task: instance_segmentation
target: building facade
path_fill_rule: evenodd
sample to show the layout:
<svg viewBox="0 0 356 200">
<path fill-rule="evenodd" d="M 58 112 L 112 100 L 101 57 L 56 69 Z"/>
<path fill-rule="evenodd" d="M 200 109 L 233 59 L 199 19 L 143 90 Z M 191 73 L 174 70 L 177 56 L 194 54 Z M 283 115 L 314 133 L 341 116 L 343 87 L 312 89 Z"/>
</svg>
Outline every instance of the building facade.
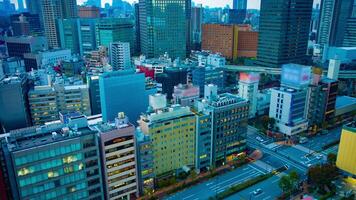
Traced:
<svg viewBox="0 0 356 200">
<path fill-rule="evenodd" d="M 126 42 L 112 42 L 114 43 L 110 43 L 109 49 L 109 53 L 110 63 L 113 69 L 114 70 L 118 70 L 127 69 L 131 68 L 131 64 L 130 47 L 130 43 Z"/>
<path fill-rule="evenodd" d="M 254 74 L 252 73 L 248 74 L 244 73 L 240 73 L 240 77 L 238 85 L 239 89 L 238 96 L 249 101 L 249 118 L 252 118 L 256 116 L 257 110 L 257 98 L 259 79 L 259 74 Z"/>
<path fill-rule="evenodd" d="M 172 1 L 168 0 L 162 0 L 156 3 L 151 0 L 139 0 L 140 23 L 140 27 L 141 49 L 142 53 L 148 57 L 158 57 L 166 52 L 173 58 L 179 57 L 183 59 L 186 57 L 187 51 L 187 39 L 190 34 L 189 30 L 190 8 L 191 4 L 190 0 L 176 0 Z"/>
<path fill-rule="evenodd" d="M 256 64 L 267 67 L 280 67 L 284 64 L 291 63 L 305 64 L 309 58 L 306 57 L 307 47 L 313 2 L 309 0 L 265 0 L 261 2 L 261 6 L 259 28 L 259 35 L 257 59 Z"/>
<path fill-rule="evenodd" d="M 83 55 L 82 42 L 81 34 L 80 29 L 80 21 L 77 17 L 72 19 L 58 19 L 57 22 L 57 26 L 58 38 L 60 43 L 60 47 L 64 49 L 70 49 L 73 54 L 82 55 Z"/>
<path fill-rule="evenodd" d="M 355 122 L 354 122 L 344 126 L 342 130 L 339 148 L 337 156 L 336 166 L 348 174 L 351 179 L 355 180 L 354 176 L 356 175 L 356 170 L 354 166 L 356 165 L 356 155 L 355 151 L 356 147 L 356 127 Z"/>
<path fill-rule="evenodd" d="M 167 107 L 165 95 L 160 94 L 150 95 L 150 107 L 152 111 L 140 116 L 139 124 L 141 129 L 144 134 L 149 135 L 152 140 L 152 144 L 154 161 L 153 160 L 155 176 L 159 178 L 172 175 L 183 170 L 182 167 L 194 167 L 195 161 L 195 117 L 188 107 L 182 107 L 178 105 Z"/>
</svg>

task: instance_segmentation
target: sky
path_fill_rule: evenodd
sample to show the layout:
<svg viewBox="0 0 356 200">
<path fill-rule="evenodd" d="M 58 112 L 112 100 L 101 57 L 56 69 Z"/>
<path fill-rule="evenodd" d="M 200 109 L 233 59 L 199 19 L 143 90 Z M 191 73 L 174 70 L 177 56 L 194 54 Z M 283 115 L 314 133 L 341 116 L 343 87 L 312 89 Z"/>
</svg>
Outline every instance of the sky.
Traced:
<svg viewBox="0 0 356 200">
<path fill-rule="evenodd" d="M 201 3 L 199 4 L 203 4 L 203 6 L 216 7 L 225 7 L 228 3 L 232 8 L 232 1 L 234 0 L 193 0 L 196 4 Z M 259 9 L 260 7 L 260 1 L 262 0 L 247 0 L 248 4 L 248 8 Z M 112 0 L 102 0 L 102 6 L 106 3 L 112 3 Z M 81 4 L 87 0 L 77 0 L 77 4 Z M 130 3 L 137 2 L 139 1 L 137 0 L 125 0 Z M 12 0 L 10 1 L 16 4 L 17 7 L 17 1 L 19 0 Z M 314 0 L 314 4 L 319 3 L 320 3 L 320 0 Z M 26 0 L 22 0 L 24 1 Z"/>
</svg>

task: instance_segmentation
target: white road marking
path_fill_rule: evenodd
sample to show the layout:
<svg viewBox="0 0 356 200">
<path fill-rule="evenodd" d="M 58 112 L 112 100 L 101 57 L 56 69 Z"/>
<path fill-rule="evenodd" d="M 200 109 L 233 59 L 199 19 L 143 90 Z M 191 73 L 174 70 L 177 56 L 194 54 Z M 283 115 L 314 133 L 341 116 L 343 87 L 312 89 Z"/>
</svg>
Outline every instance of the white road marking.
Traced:
<svg viewBox="0 0 356 200">
<path fill-rule="evenodd" d="M 185 197 L 181 200 L 189 199 L 191 197 L 195 196 L 195 194 L 191 194 L 193 195 L 190 195 L 186 197 Z"/>
<path fill-rule="evenodd" d="M 266 200 L 271 199 L 271 196 L 268 196 L 264 198 L 261 200 Z"/>
</svg>

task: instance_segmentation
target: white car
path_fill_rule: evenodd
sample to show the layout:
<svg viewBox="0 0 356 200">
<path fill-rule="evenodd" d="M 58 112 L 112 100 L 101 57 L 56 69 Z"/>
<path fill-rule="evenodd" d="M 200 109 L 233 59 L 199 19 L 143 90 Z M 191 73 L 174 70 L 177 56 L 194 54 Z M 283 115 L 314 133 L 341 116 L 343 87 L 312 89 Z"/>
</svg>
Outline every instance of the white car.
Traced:
<svg viewBox="0 0 356 200">
<path fill-rule="evenodd" d="M 262 193 L 263 192 L 262 189 L 258 188 L 260 189 L 257 189 L 254 191 L 253 192 L 254 195 L 257 195 Z"/>
<path fill-rule="evenodd" d="M 257 135 L 256 140 L 260 142 L 264 142 L 263 137 L 262 139 L 259 135 L 258 137 Z"/>
</svg>

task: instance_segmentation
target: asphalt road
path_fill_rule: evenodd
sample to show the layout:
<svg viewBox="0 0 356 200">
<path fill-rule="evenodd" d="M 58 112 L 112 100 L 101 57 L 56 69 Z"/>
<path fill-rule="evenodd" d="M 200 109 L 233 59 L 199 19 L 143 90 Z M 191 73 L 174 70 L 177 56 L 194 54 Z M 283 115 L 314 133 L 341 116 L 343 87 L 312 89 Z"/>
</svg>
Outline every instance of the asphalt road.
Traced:
<svg viewBox="0 0 356 200">
<path fill-rule="evenodd" d="M 164 199 L 169 200 L 177 199 L 182 200 L 201 200 L 210 198 L 234 185 L 238 184 L 257 176 L 265 173 L 264 169 L 258 167 L 253 164 L 249 164 L 244 166 L 243 166 L 225 174 L 219 176 L 207 181 L 194 186 L 182 191 L 169 196 Z"/>
</svg>

